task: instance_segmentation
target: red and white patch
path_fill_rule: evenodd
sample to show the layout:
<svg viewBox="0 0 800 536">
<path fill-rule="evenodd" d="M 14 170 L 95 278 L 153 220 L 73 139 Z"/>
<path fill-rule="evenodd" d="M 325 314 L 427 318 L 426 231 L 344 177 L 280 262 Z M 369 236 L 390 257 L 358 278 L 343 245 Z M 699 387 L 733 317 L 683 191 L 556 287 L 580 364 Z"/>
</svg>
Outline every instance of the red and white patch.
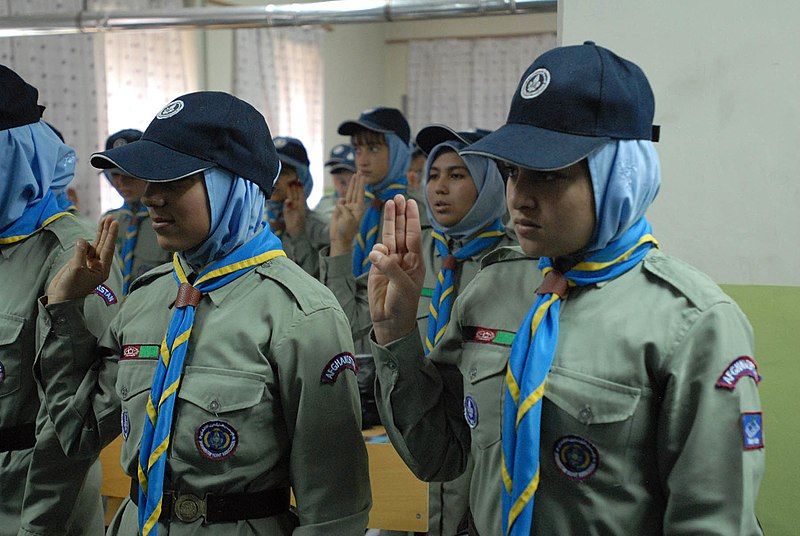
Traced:
<svg viewBox="0 0 800 536">
<path fill-rule="evenodd" d="M 474 337 L 475 342 L 488 343 L 492 342 L 496 336 L 496 331 L 491 329 L 483 328 L 477 328 Z"/>
<path fill-rule="evenodd" d="M 107 306 L 117 303 L 117 298 L 113 291 L 108 287 L 103 284 L 99 284 L 93 291 L 93 293 L 101 297 Z"/>
<path fill-rule="evenodd" d="M 732 361 L 716 382 L 715 387 L 731 390 L 734 390 L 739 380 L 744 377 L 750 377 L 754 380 L 756 384 L 759 384 L 762 378 L 758 373 L 758 366 L 754 359 L 748 356 L 741 356 Z"/>
<path fill-rule="evenodd" d="M 350 370 L 357 374 L 358 366 L 355 357 L 351 352 L 345 352 L 336 355 L 327 363 L 321 375 L 321 383 L 333 384 L 341 373 L 345 370 Z"/>
</svg>

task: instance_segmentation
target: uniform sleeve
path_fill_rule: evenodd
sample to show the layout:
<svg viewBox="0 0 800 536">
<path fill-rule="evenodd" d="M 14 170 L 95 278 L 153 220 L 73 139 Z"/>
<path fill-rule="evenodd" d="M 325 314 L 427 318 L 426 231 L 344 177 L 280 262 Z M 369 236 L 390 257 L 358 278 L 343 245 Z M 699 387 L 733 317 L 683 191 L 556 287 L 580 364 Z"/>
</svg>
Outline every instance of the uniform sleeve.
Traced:
<svg viewBox="0 0 800 536">
<path fill-rule="evenodd" d="M 368 272 L 357 278 L 352 274 L 352 253 L 335 256 L 328 256 L 329 248 L 325 247 L 320 251 L 320 281 L 331 290 L 342 308 L 350 324 L 353 339 L 357 341 L 366 337 L 373 325 L 369 311 L 368 292 L 367 284 L 368 280 Z"/>
<path fill-rule="evenodd" d="M 40 382 L 38 388 L 41 402 L 36 424 L 36 443 L 33 450 L 26 483 L 21 520 L 20 536 L 45 534 L 57 536 L 67 533 L 68 527 L 67 523 L 75 508 L 81 492 L 81 484 L 87 478 L 99 480 L 99 469 L 91 470 L 100 450 L 87 451 L 79 460 L 68 459 L 50 413 L 51 407 Z M 76 308 L 71 313 L 72 318 L 85 320 L 83 338 L 87 344 L 94 344 L 98 336 L 106 330 L 119 308 L 118 302 L 112 303 L 95 295 L 71 304 Z M 60 347 L 53 356 L 57 358 L 51 367 L 61 378 L 71 368 L 69 348 Z M 48 282 L 72 255 L 72 249 L 68 249 L 55 260 Z M 113 292 L 119 292 L 120 279 L 118 270 L 111 275 L 106 285 Z M 42 308 L 38 320 L 42 319 Z"/>
<path fill-rule="evenodd" d="M 723 374 L 741 357 L 753 357 L 752 330 L 742 312 L 732 303 L 720 303 L 699 315 L 666 361 L 665 394 L 659 417 L 658 462 L 666 504 L 663 534 L 678 535 L 762 535 L 755 514 L 755 501 L 764 469 L 763 425 L 756 379 L 746 375 L 728 387 L 716 386 Z"/>
<path fill-rule="evenodd" d="M 299 317 L 272 350 L 272 357 L 278 369 L 282 407 L 291 444 L 290 465 L 290 478 L 298 509 L 300 526 L 292 533 L 296 536 L 316 534 L 364 534 L 371 503 L 367 454 L 361 432 L 361 418 L 359 392 L 355 372 L 344 365 L 352 358 L 353 345 L 346 319 L 339 309 L 327 308 Z"/>
<path fill-rule="evenodd" d="M 461 353 L 462 337 L 459 322 L 460 302 L 457 298 L 453 308 L 450 322 L 442 339 L 426 359 L 418 329 L 383 348 L 372 340 L 372 349 L 376 367 L 376 401 L 382 422 L 393 445 L 408 466 L 417 477 L 425 481 L 450 481 L 464 472 L 469 456 L 471 440 L 470 431 L 462 415 L 463 378 L 456 365 Z"/>
</svg>

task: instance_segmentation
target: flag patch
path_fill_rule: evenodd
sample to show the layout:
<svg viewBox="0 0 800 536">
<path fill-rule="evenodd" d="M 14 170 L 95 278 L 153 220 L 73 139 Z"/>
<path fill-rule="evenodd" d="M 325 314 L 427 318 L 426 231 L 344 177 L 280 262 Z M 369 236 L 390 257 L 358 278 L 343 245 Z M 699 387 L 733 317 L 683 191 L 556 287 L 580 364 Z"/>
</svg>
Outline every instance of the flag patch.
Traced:
<svg viewBox="0 0 800 536">
<path fill-rule="evenodd" d="M 744 450 L 754 450 L 764 448 L 763 425 L 763 416 L 762 412 L 744 412 L 741 416 L 743 443 Z"/>
<path fill-rule="evenodd" d="M 133 344 L 129 345 L 123 345 L 120 360 L 137 359 L 157 359 L 159 355 L 159 345 L 151 344 Z"/>
<path fill-rule="evenodd" d="M 482 344 L 491 344 L 510 347 L 513 343 L 515 333 L 496 329 L 477 326 L 464 326 L 462 330 L 465 342 L 472 342 Z"/>
<path fill-rule="evenodd" d="M 107 306 L 117 303 L 117 298 L 112 290 L 108 287 L 103 284 L 100 284 L 92 291 L 103 299 Z"/>
<path fill-rule="evenodd" d="M 351 352 L 345 352 L 335 355 L 326 365 L 321 376 L 321 383 L 333 384 L 336 380 L 341 372 L 348 369 L 357 374 L 358 368 L 355 357 Z"/>
<path fill-rule="evenodd" d="M 748 356 L 740 356 L 731 362 L 716 382 L 715 387 L 731 390 L 734 390 L 739 380 L 744 377 L 748 376 L 752 378 L 758 385 L 762 378 L 758 373 L 758 366 L 754 359 Z"/>
</svg>

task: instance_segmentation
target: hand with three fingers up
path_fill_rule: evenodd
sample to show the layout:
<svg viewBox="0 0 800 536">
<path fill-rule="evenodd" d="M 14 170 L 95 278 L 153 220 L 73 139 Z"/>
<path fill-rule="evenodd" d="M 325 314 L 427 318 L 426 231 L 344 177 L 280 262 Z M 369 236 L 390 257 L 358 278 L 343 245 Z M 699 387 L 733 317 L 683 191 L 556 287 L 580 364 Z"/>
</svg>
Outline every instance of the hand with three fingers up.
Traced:
<svg viewBox="0 0 800 536">
<path fill-rule="evenodd" d="M 345 199 L 339 199 L 332 215 L 329 229 L 331 243 L 330 256 L 342 255 L 352 251 L 354 238 L 358 232 L 361 220 L 366 210 L 365 195 L 365 180 L 363 175 L 357 172 L 348 183 Z"/>
</svg>

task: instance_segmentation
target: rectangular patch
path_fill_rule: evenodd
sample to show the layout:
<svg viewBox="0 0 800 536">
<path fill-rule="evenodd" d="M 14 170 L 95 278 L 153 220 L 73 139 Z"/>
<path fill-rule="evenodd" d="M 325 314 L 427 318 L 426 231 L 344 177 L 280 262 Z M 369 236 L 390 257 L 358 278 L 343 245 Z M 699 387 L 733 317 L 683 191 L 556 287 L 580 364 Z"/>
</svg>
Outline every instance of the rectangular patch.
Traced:
<svg viewBox="0 0 800 536">
<path fill-rule="evenodd" d="M 123 345 L 122 354 L 119 360 L 136 359 L 157 359 L 159 355 L 160 346 L 153 344 L 133 344 L 131 345 Z"/>
<path fill-rule="evenodd" d="M 358 368 L 355 356 L 349 352 L 343 352 L 333 357 L 325 366 L 321 375 L 321 383 L 334 384 L 339 374 L 345 370 L 350 370 L 357 374 Z"/>
<path fill-rule="evenodd" d="M 426 288 L 424 287 L 421 292 L 421 297 L 423 297 L 432 298 L 434 289 L 432 288 Z"/>
<path fill-rule="evenodd" d="M 755 450 L 764 448 L 763 423 L 763 416 L 762 412 L 746 412 L 741 414 L 741 419 L 743 443 L 744 450 Z"/>
<path fill-rule="evenodd" d="M 93 293 L 98 295 L 103 299 L 107 306 L 117 303 L 117 298 L 112 290 L 108 287 L 103 284 L 99 284 L 93 291 Z"/>
<path fill-rule="evenodd" d="M 758 372 L 758 368 L 757 364 L 753 358 L 748 356 L 739 356 L 731 362 L 722 374 L 718 379 L 715 385 L 716 387 L 730 390 L 734 390 L 739 380 L 744 377 L 748 376 L 752 378 L 758 385 L 762 379 Z"/>
<path fill-rule="evenodd" d="M 513 343 L 515 333 L 497 329 L 474 326 L 465 326 L 463 330 L 465 342 L 471 342 L 483 344 L 492 344 L 510 347 Z"/>
</svg>

